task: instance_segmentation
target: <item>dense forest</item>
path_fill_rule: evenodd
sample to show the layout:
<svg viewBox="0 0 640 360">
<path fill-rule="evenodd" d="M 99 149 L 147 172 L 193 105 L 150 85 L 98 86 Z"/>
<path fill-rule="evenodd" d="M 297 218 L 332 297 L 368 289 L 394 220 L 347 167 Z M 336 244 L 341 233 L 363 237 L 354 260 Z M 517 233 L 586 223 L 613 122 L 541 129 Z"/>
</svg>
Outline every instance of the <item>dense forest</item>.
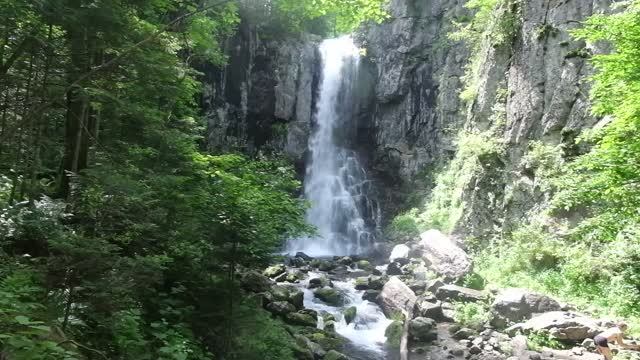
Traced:
<svg viewBox="0 0 640 360">
<path fill-rule="evenodd" d="M 222 45 L 240 22 L 236 1 L 96 1 L 74 0 L 19 1 L 9 0 L 0 2 L 0 201 L 2 209 L 0 224 L 0 359 L 202 359 L 206 358 L 285 359 L 290 352 L 281 329 L 273 329 L 272 321 L 241 295 L 234 275 L 239 268 L 264 265 L 285 238 L 310 230 L 303 220 L 305 204 L 295 197 L 300 183 L 289 165 L 276 157 L 250 159 L 240 154 L 210 154 L 203 151 L 204 126 L 198 104 L 200 68 L 205 64 L 222 65 L 226 60 Z M 323 1 L 315 4 L 286 1 L 257 1 L 252 5 L 283 19 L 282 28 L 293 33 L 300 31 L 307 19 L 318 19 L 343 32 L 365 19 L 382 17 L 382 11 L 376 2 Z"/>
<path fill-rule="evenodd" d="M 266 310 L 263 291 L 254 291 L 246 279 L 283 258 L 279 255 L 287 239 L 315 235 L 317 230 L 304 216 L 312 205 L 301 196 L 304 176 L 280 151 L 210 151 L 208 122 L 202 106 L 206 70 L 228 67 L 230 41 L 246 21 L 260 23 L 256 31 L 265 39 L 300 39 L 305 33 L 326 39 L 353 32 L 361 34 L 389 21 L 399 1 L 363 0 L 0 0 L 0 360 L 115 359 L 237 359 L 241 360 L 348 359 L 334 351 L 307 351 L 288 322 Z M 503 135 L 512 94 L 502 83 L 496 85 L 490 126 L 463 126 L 455 130 L 453 151 L 422 168 L 405 187 L 409 188 L 385 216 L 378 240 L 384 249 L 411 243 L 431 228 L 462 239 L 474 269 L 454 281 L 458 285 L 489 292 L 513 286 L 551 295 L 593 315 L 626 319 L 634 336 L 640 333 L 640 0 L 612 4 L 612 11 L 590 15 L 569 32 L 572 40 L 585 45 L 566 54 L 564 60 L 583 59 L 594 69 L 583 81 L 589 86 L 589 113 L 597 122 L 562 144 L 531 138 L 514 167 L 532 181 L 536 196 L 526 214 L 509 226 L 496 225 L 480 235 L 468 232 L 469 194 L 480 189 L 487 178 L 505 179 L 513 143 Z M 473 113 L 487 83 L 486 56 L 519 45 L 527 0 L 463 0 L 465 14 L 446 20 L 449 34 L 432 42 L 462 44 L 468 52 L 457 94 L 465 112 Z M 304 264 L 323 271 L 346 265 L 374 272 L 359 290 L 374 291 L 371 278 L 388 280 L 394 260 L 382 275 L 370 266 L 376 259 L 336 258 L 330 263 L 305 258 Z M 490 321 L 488 304 L 457 303 L 450 319 L 469 327 Z M 400 337 L 409 328 L 410 314 L 386 314 L 392 323 L 385 334 L 402 348 Z M 413 292 L 419 266 L 411 259 L 398 274 L 409 276 Z M 560 30 L 544 25 L 535 29 L 535 39 L 551 37 Z M 553 338 L 535 333 L 530 342 L 556 344 Z M 361 40 L 363 63 L 371 65 L 367 48 L 376 46 Z M 409 61 L 416 64 L 436 54 L 438 49 Z"/>
</svg>

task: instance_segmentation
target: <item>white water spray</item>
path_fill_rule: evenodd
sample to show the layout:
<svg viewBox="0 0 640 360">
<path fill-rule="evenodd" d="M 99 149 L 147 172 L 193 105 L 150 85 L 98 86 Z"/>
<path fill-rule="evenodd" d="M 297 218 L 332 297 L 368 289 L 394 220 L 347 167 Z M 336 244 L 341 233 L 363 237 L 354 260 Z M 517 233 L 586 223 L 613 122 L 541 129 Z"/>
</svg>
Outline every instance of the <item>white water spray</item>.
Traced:
<svg viewBox="0 0 640 360">
<path fill-rule="evenodd" d="M 368 195 L 371 191 L 371 183 L 353 150 L 349 149 L 346 145 L 353 145 L 350 130 L 354 123 L 354 99 L 353 94 L 359 59 L 359 50 L 349 36 L 326 40 L 320 46 L 323 63 L 322 76 L 319 99 L 316 111 L 316 128 L 309 141 L 311 159 L 306 171 L 304 191 L 306 197 L 311 203 L 311 207 L 307 214 L 307 220 L 318 228 L 318 237 L 293 239 L 288 243 L 287 252 L 292 253 L 300 251 L 312 256 L 345 255 L 361 254 L 368 251 L 375 237 L 371 222 L 375 222 L 379 212 L 378 208 Z"/>
</svg>

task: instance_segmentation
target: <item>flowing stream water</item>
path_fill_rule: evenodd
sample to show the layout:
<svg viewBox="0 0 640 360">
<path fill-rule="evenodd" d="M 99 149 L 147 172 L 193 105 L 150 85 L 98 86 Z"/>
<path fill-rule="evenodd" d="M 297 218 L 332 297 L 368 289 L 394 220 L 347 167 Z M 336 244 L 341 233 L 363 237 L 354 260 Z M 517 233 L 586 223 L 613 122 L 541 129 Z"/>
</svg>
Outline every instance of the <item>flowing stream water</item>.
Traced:
<svg viewBox="0 0 640 360">
<path fill-rule="evenodd" d="M 289 241 L 286 251 L 291 254 L 302 252 L 314 257 L 367 254 L 373 249 L 380 213 L 379 208 L 373 197 L 372 183 L 354 150 L 357 132 L 355 90 L 360 57 L 359 50 L 349 36 L 326 40 L 319 46 L 323 65 L 319 96 L 315 116 L 315 128 L 309 140 L 310 157 L 304 180 L 304 194 L 311 204 L 306 219 L 317 228 L 317 236 L 299 238 Z M 328 312 L 336 316 L 336 332 L 350 340 L 344 352 L 355 360 L 375 360 L 390 359 L 384 347 L 386 327 L 391 323 L 376 304 L 362 299 L 363 291 L 355 290 L 354 279 L 347 277 L 333 281 L 334 287 L 344 295 L 346 305 L 337 307 L 330 306 L 315 298 L 312 291 L 305 287 L 314 274 L 310 274 L 306 281 L 300 284 L 305 293 L 304 306 L 319 312 Z M 354 306 L 358 309 L 353 323 L 347 324 L 342 315 L 345 309 Z M 319 321 L 319 328 L 324 325 Z"/>
<path fill-rule="evenodd" d="M 311 256 L 352 255 L 368 253 L 375 240 L 376 225 L 379 217 L 379 209 L 376 202 L 371 199 L 372 185 L 353 148 L 355 135 L 354 90 L 358 73 L 359 51 L 349 36 L 322 41 L 320 48 L 323 63 L 319 97 L 315 115 L 315 128 L 309 140 L 310 159 L 306 171 L 304 185 L 304 194 L 311 204 L 307 217 L 308 221 L 317 227 L 318 236 L 294 239 L 289 242 L 287 250 L 290 254 L 301 251 Z"/>
</svg>

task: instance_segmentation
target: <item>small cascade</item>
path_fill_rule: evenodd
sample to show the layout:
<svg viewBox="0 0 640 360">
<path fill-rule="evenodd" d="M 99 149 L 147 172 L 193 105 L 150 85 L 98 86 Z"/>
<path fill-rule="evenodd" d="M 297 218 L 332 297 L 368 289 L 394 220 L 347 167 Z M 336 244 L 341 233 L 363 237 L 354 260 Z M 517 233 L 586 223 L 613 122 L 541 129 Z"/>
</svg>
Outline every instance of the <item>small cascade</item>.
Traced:
<svg viewBox="0 0 640 360">
<path fill-rule="evenodd" d="M 312 309 L 321 314 L 330 313 L 336 318 L 335 331 L 349 340 L 347 353 L 355 360 L 381 360 L 390 358 L 387 350 L 384 345 L 386 340 L 385 333 L 386 328 L 393 321 L 386 318 L 379 306 L 362 298 L 364 291 L 355 290 L 355 279 L 347 279 L 340 281 L 333 281 L 333 288 L 342 293 L 345 299 L 345 305 L 337 307 L 329 305 L 314 297 L 313 290 L 307 289 L 309 279 L 322 276 L 321 273 L 310 272 L 306 280 L 298 284 L 304 293 L 304 308 Z M 356 306 L 356 318 L 348 325 L 342 315 L 344 310 L 352 306 Z M 324 328 L 324 322 L 319 315 L 318 328 Z"/>
<path fill-rule="evenodd" d="M 323 63 L 322 78 L 315 118 L 316 126 L 309 142 L 310 160 L 306 172 L 304 186 L 304 194 L 311 204 L 307 217 L 308 221 L 317 227 L 318 236 L 294 239 L 289 242 L 286 252 L 293 253 L 300 251 L 313 256 L 343 255 L 362 254 L 370 251 L 374 242 L 379 215 L 378 204 L 372 200 L 373 186 L 358 158 L 356 152 L 352 150 L 355 136 L 354 101 L 353 91 L 356 82 L 359 59 L 359 50 L 349 36 L 326 40 L 320 46 Z"/>
</svg>

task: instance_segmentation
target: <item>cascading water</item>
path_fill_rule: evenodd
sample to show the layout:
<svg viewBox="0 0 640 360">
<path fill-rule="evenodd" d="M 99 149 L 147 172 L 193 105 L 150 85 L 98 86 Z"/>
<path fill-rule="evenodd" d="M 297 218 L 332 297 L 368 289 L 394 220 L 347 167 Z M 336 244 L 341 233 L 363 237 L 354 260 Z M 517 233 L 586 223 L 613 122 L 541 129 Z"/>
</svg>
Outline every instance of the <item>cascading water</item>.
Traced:
<svg viewBox="0 0 640 360">
<path fill-rule="evenodd" d="M 351 38 L 345 37 L 325 40 L 320 47 L 323 65 L 319 99 L 316 111 L 316 127 L 309 141 L 310 161 L 306 171 L 304 193 L 312 205 L 307 214 L 308 221 L 317 227 L 318 236 L 294 239 L 289 242 L 287 250 L 290 254 L 301 251 L 313 256 L 344 255 L 362 254 L 370 250 L 375 238 L 375 231 L 379 211 L 376 203 L 371 200 L 371 184 L 354 151 L 348 148 L 353 140 L 354 116 L 353 110 L 355 106 L 353 93 L 359 61 L 359 50 L 354 44 Z"/>
</svg>

